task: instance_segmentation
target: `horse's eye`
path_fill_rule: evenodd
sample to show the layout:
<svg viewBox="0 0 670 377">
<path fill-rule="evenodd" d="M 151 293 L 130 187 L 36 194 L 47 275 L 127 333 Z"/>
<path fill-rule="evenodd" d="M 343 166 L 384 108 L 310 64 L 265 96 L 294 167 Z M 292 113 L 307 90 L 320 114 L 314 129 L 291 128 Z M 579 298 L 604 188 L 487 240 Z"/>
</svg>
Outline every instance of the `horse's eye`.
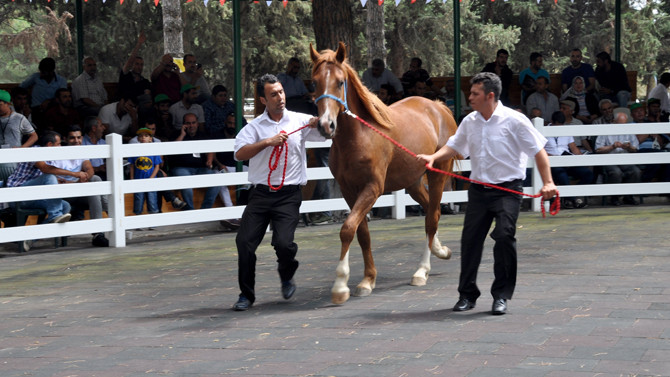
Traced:
<svg viewBox="0 0 670 377">
<path fill-rule="evenodd" d="M 343 86 L 344 82 L 342 81 L 338 81 L 338 88 L 341 88 Z"/>
</svg>

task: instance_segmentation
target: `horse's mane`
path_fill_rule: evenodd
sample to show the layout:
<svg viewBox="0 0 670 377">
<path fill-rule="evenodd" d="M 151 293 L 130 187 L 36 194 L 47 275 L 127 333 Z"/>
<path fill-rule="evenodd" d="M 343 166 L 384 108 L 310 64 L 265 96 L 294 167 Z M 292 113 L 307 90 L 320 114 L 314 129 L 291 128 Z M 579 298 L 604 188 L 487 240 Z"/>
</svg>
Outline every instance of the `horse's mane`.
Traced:
<svg viewBox="0 0 670 377">
<path fill-rule="evenodd" d="M 327 50 L 322 52 L 319 58 L 314 63 L 313 73 L 317 71 L 322 64 L 334 64 L 340 67 L 345 73 L 347 77 L 347 85 L 355 91 L 360 99 L 361 104 L 372 118 L 372 120 L 384 129 L 390 129 L 394 127 L 394 123 L 390 119 L 388 108 L 377 96 L 366 87 L 359 78 L 357 73 L 348 63 L 346 58 L 341 64 L 337 61 L 335 51 Z M 363 117 L 365 114 L 355 114 Z"/>
</svg>

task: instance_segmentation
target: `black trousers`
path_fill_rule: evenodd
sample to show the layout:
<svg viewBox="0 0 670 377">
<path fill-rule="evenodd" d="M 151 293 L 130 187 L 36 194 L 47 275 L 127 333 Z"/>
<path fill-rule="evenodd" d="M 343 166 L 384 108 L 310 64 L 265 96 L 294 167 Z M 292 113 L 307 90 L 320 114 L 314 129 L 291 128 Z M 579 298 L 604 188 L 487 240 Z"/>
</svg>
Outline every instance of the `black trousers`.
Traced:
<svg viewBox="0 0 670 377">
<path fill-rule="evenodd" d="M 476 284 L 477 273 L 482 257 L 483 246 L 493 220 L 495 220 L 495 226 L 490 236 L 496 241 L 493 249 L 494 261 L 494 281 L 491 288 L 491 293 L 494 298 L 511 299 L 515 288 L 517 269 L 517 259 L 515 234 L 522 196 L 476 184 L 472 184 L 468 191 L 468 204 L 465 216 L 461 242 L 461 271 L 458 289 L 460 296 L 475 301 L 481 293 Z M 517 191 L 522 191 L 522 180 L 516 180 L 499 185 Z"/>
<path fill-rule="evenodd" d="M 274 192 L 270 191 L 268 187 L 263 185 L 257 185 L 250 191 L 249 200 L 242 217 L 236 240 L 238 252 L 238 280 L 240 288 L 242 294 L 253 303 L 255 299 L 255 281 L 256 249 L 264 237 L 268 224 L 272 221 L 273 226 L 272 245 L 276 251 L 280 281 L 286 281 L 292 279 L 299 264 L 295 257 L 299 248 L 294 241 L 294 233 L 299 221 L 299 210 L 302 200 L 302 193 L 299 185 L 284 186 L 281 190 Z"/>
</svg>

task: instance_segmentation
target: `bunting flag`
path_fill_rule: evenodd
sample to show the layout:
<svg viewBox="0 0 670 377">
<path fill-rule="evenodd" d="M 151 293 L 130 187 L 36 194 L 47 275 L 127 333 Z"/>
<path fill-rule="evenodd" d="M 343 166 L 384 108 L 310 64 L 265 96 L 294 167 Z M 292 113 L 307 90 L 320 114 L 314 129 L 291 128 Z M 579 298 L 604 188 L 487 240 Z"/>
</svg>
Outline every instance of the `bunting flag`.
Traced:
<svg viewBox="0 0 670 377">
<path fill-rule="evenodd" d="M 284 8 L 287 8 L 289 1 L 300 1 L 298 0 L 277 0 L 282 2 Z M 368 4 L 368 0 L 360 0 L 362 7 L 364 7 Z M 273 0 L 266 0 L 265 2 L 267 6 L 271 6 Z M 384 0 L 377 0 L 377 4 L 381 7 L 384 3 Z M 395 5 L 398 7 L 403 0 L 395 0 Z M 161 0 L 153 0 L 154 5 L 158 6 Z M 218 0 L 221 6 L 225 5 L 226 0 Z M 207 6 L 210 0 L 202 0 L 205 6 Z M 181 0 L 186 3 L 190 3 L 194 2 L 194 0 Z M 254 0 L 252 3 L 257 4 L 261 2 L 260 0 Z M 410 4 L 413 4 L 417 2 L 417 0 L 410 0 Z M 425 0 L 425 3 L 428 4 L 432 2 L 432 0 Z M 119 0 L 119 2 L 122 6 L 125 0 Z M 66 3 L 69 3 L 70 0 L 62 0 Z M 444 5 L 448 0 L 442 0 Z M 542 0 L 536 0 L 539 5 Z M 559 0 L 554 0 L 554 3 L 557 4 Z M 46 0 L 49 4 L 53 0 Z M 102 0 L 102 3 L 106 3 L 107 0 Z M 135 0 L 140 3 L 144 0 Z M 84 0 L 87 4 L 90 0 Z M 39 0 L 28 0 L 31 2 Z M 497 0 L 490 0 L 491 2 L 495 2 Z M 463 0 L 459 0 L 459 2 L 463 3 Z M 12 2 L 16 2 L 16 0 L 11 0 Z M 574 0 L 570 1 L 574 4 Z M 302 0 L 305 1 L 312 1 L 310 0 Z M 506 2 L 509 0 L 502 0 Z"/>
<path fill-rule="evenodd" d="M 365 6 L 367 2 L 367 0 L 361 0 L 362 7 L 366 7 Z"/>
</svg>

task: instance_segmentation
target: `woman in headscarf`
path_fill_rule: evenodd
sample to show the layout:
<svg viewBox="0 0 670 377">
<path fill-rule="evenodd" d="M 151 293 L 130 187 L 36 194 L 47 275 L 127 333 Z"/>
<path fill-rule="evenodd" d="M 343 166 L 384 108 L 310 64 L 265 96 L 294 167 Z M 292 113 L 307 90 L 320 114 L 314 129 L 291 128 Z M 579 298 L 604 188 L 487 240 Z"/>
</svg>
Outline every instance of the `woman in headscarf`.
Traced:
<svg viewBox="0 0 670 377">
<path fill-rule="evenodd" d="M 585 91 L 585 83 L 583 77 L 577 76 L 573 78 L 571 87 L 563 93 L 560 99 L 573 98 L 577 104 L 575 111 L 574 117 L 580 120 L 585 124 L 590 124 L 599 116 L 598 101 L 594 95 Z"/>
</svg>

